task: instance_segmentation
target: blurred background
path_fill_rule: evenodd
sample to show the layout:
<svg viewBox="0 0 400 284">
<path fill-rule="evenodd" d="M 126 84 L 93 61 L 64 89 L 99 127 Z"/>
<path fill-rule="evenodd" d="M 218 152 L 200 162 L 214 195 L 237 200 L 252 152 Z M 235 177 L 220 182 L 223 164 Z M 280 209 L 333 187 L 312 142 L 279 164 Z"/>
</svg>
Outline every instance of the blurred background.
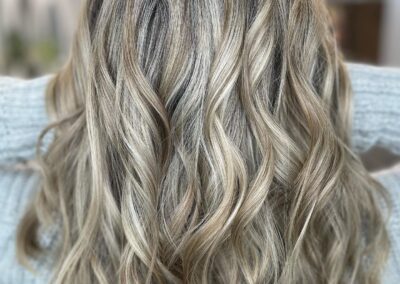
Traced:
<svg viewBox="0 0 400 284">
<path fill-rule="evenodd" d="M 78 16 L 80 0 L 0 0 L 0 75 L 15 76 L 29 78 L 56 71 L 58 67 L 62 65 L 68 54 Z M 379 65 L 400 67 L 400 0 L 326 0 L 331 10 L 335 25 L 337 40 L 348 61 L 369 63 Z M 375 149 L 363 156 L 364 161 L 370 170 L 375 170 L 395 163 L 399 159 L 381 149 Z"/>
</svg>

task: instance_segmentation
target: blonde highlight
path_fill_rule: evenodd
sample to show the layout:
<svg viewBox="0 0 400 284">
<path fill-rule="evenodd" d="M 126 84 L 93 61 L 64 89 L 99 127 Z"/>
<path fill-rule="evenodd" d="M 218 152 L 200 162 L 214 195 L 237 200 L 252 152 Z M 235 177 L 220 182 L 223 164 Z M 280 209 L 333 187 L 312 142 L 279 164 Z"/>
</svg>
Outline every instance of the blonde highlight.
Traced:
<svg viewBox="0 0 400 284">
<path fill-rule="evenodd" d="M 370 176 L 350 147 L 351 113 L 351 85 L 341 54 L 336 49 L 334 35 L 327 21 L 328 12 L 322 0 L 181 1 L 177 0 L 86 0 L 70 59 L 65 67 L 54 77 L 47 90 L 47 103 L 50 116 L 56 121 L 42 133 L 41 141 L 48 131 L 54 130 L 54 139 L 46 153 L 37 153 L 42 181 L 34 203 L 28 209 L 19 227 L 17 244 L 18 254 L 22 262 L 42 251 L 37 239 L 40 225 L 60 224 L 61 242 L 56 254 L 57 259 L 52 282 L 57 283 L 378 283 L 389 249 L 389 240 L 379 202 L 391 205 L 386 190 Z"/>
</svg>

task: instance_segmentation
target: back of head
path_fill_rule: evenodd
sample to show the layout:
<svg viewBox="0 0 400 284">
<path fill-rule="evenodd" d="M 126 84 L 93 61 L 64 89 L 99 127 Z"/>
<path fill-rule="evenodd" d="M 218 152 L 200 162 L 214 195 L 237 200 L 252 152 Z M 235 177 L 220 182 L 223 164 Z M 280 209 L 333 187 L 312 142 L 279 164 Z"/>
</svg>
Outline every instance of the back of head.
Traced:
<svg viewBox="0 0 400 284">
<path fill-rule="evenodd" d="M 70 59 L 49 85 L 47 99 L 49 113 L 57 122 L 47 128 L 55 131 L 54 141 L 46 152 L 39 156 L 42 178 L 40 192 L 20 225 L 18 247 L 20 260 L 42 251 L 34 235 L 40 226 L 60 224 L 62 241 L 57 248 L 57 262 L 54 268 L 54 283 L 377 283 L 388 251 L 388 237 L 378 205 L 380 198 L 388 202 L 384 189 L 370 177 L 350 147 L 351 89 L 343 61 L 336 48 L 326 9 L 322 0 L 207 0 L 203 1 L 157 0 L 86 0 Z"/>
</svg>

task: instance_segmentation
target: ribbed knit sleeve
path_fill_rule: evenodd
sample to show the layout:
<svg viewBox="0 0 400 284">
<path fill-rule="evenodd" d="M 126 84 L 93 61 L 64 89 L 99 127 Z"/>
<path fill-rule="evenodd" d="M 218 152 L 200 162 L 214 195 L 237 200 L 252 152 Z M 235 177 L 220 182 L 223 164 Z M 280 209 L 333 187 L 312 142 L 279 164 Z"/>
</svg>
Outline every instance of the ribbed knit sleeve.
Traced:
<svg viewBox="0 0 400 284">
<path fill-rule="evenodd" d="M 46 85 L 51 77 L 50 75 L 30 80 L 19 79 L 7 77 L 0 77 L 0 164 L 4 164 L 26 159 L 34 158 L 36 141 L 41 131 L 49 121 L 46 113 L 44 96 Z M 47 144 L 50 136 L 45 139 L 44 147 Z"/>
<path fill-rule="evenodd" d="M 387 225 L 391 248 L 390 249 L 389 258 L 383 274 L 382 284 L 395 284 L 399 283 L 400 279 L 400 165 L 395 166 L 395 167 L 373 174 L 373 177 L 377 179 L 388 191 L 390 195 L 392 204 L 392 211 L 389 219 Z M 386 214 L 387 213 L 386 206 L 384 206 Z"/>
<path fill-rule="evenodd" d="M 351 82 L 354 94 L 353 101 L 352 124 L 353 122 L 352 137 L 353 148 L 358 152 L 364 152 L 375 146 L 379 146 L 389 150 L 396 154 L 400 154 L 400 68 L 376 67 L 368 65 L 351 63 L 347 65 L 350 72 Z"/>
</svg>

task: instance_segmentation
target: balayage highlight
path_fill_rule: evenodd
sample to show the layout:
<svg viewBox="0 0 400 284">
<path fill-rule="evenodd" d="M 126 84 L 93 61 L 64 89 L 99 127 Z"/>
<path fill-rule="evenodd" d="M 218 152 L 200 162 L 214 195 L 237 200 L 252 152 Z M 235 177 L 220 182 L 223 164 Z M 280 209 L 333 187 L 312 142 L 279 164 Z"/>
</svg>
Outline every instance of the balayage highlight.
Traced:
<svg viewBox="0 0 400 284">
<path fill-rule="evenodd" d="M 329 15 L 321 0 L 218 0 L 192 1 L 169 0 L 86 0 L 70 59 L 50 83 L 47 93 L 48 112 L 55 122 L 43 131 L 40 141 L 49 130 L 54 130 L 54 140 L 45 153 L 37 152 L 42 180 L 40 189 L 19 227 L 17 246 L 19 258 L 23 262 L 43 251 L 36 238 L 39 227 L 60 224 L 61 241 L 57 247 L 52 283 L 377 283 L 388 253 L 389 243 L 384 217 L 379 208 L 379 201 L 391 205 L 384 187 L 372 179 L 350 147 L 351 87 L 341 55 L 337 53 L 333 33 L 327 21 Z"/>
</svg>

